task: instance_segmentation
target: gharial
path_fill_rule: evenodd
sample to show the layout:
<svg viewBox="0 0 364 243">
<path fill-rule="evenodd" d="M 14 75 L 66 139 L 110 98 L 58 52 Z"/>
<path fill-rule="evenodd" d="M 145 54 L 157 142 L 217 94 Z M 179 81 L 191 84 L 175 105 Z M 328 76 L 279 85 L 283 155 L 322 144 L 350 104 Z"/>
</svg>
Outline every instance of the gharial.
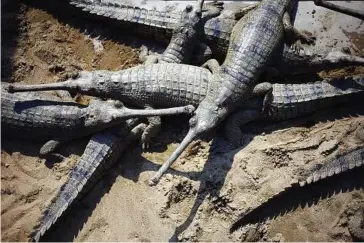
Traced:
<svg viewBox="0 0 364 243">
<path fill-rule="evenodd" d="M 190 62 L 194 49 L 198 49 L 201 53 L 197 56 L 207 56 L 211 52 L 210 48 L 199 40 L 203 31 L 203 27 L 206 21 L 221 14 L 223 2 L 214 2 L 211 4 L 207 5 L 207 9 L 203 7 L 204 0 L 198 0 L 195 7 L 191 5 L 187 5 L 185 9 L 182 11 L 180 19 L 177 19 L 178 22 L 174 26 L 171 38 L 168 45 L 165 50 L 160 56 L 156 55 L 148 55 L 148 50 L 144 45 L 139 58 L 146 64 L 155 63 L 186 63 Z"/>
<path fill-rule="evenodd" d="M 306 41 L 311 41 L 313 40 L 295 30 L 291 23 L 291 18 L 289 12 L 293 10 L 294 4 L 297 2 L 293 0 L 281 0 L 277 1 L 267 0 L 263 0 L 257 7 L 250 11 L 237 22 L 233 29 L 227 55 L 223 64 L 219 68 L 216 60 L 212 65 L 210 60 L 207 64 L 213 73 L 206 97 L 199 105 L 189 123 L 190 127 L 189 131 L 179 146 L 151 179 L 149 185 L 155 185 L 166 171 L 193 140 L 202 134 L 213 129 L 224 120 L 227 115 L 243 104 L 254 95 L 266 94 L 265 104 L 271 99 L 270 91 L 272 87 L 267 83 L 259 83 L 259 78 L 283 42 L 284 35 L 295 36 Z"/>
<path fill-rule="evenodd" d="M 43 212 L 39 223 L 32 233 L 32 241 L 38 242 L 40 239 L 57 221 L 74 203 L 80 201 L 96 184 L 101 178 L 118 160 L 127 147 L 139 139 L 143 131 L 146 127 L 146 124 L 140 123 L 139 119 L 130 119 L 123 122 L 119 125 L 94 134 L 87 145 L 83 154 L 75 166 L 71 171 L 68 179 L 60 189 L 56 196 Z"/>
<path fill-rule="evenodd" d="M 116 72 L 108 71 L 81 72 L 80 77 L 76 79 L 54 84 L 50 84 L 17 86 L 10 86 L 10 91 L 20 91 L 49 90 L 56 89 L 74 91 L 97 96 L 112 97 L 116 99 L 126 100 L 129 102 L 143 104 L 143 102 L 150 102 L 156 106 L 174 106 L 190 104 L 198 106 L 207 95 L 212 74 L 208 70 L 204 68 L 178 64 L 155 64 L 151 65 L 143 65 L 128 69 Z M 332 97 L 339 96 L 336 100 L 340 102 L 346 101 L 342 97 L 352 97 L 350 94 L 361 93 L 363 82 L 361 78 L 355 79 L 347 79 L 335 81 L 330 85 L 330 83 L 296 84 L 292 85 L 286 84 L 273 84 L 273 98 L 272 102 L 267 104 L 267 109 L 271 113 L 270 117 L 280 120 L 302 115 L 312 111 L 318 109 L 331 105 L 335 101 L 330 101 Z M 262 116 L 265 117 L 265 113 L 260 114 L 262 107 L 263 98 L 257 98 L 245 104 L 242 111 L 237 114 L 252 114 L 246 118 L 245 122 L 253 120 Z M 227 132 L 237 130 L 233 128 L 242 123 L 240 119 L 233 127 L 227 130 Z M 182 73 L 189 73 L 188 77 L 180 74 L 180 68 L 182 68 Z M 237 140 L 236 136 L 230 138 L 232 142 Z M 163 75 L 156 76 L 158 69 Z M 139 74 L 140 80 L 136 79 Z M 140 75 L 144 73 L 150 75 Z M 325 100 L 328 102 L 321 102 Z"/>
<path fill-rule="evenodd" d="M 53 204 L 53 209 L 51 209 L 47 212 L 53 211 L 50 214 L 46 213 L 43 219 L 43 226 L 41 226 L 35 235 L 35 239 L 41 235 L 44 230 L 46 230 L 58 217 L 63 211 L 72 201 L 72 200 L 76 198 L 77 191 L 73 190 L 75 185 L 80 186 L 88 181 L 88 179 L 92 176 L 93 176 L 92 172 L 96 171 L 97 165 L 92 164 L 94 165 L 89 164 L 85 163 L 87 164 L 80 164 L 77 170 L 71 174 L 78 181 L 73 181 L 73 179 L 70 179 L 68 189 L 73 189 L 71 190 L 65 190 L 64 188 L 61 190 L 59 202 L 61 202 L 61 205 L 58 203 Z M 271 108 L 274 107 L 274 96 L 275 98 L 274 89 L 278 90 L 282 88 L 282 86 L 277 85 L 273 85 L 273 102 L 271 103 L 264 102 L 263 99 L 259 98 L 259 101 L 256 103 L 248 101 L 243 106 L 244 109 L 249 109 L 257 111 L 262 115 L 267 113 L 262 113 L 262 106 L 264 107 L 263 111 L 268 111 L 270 107 Z M 296 113 L 294 112 L 300 113 L 300 109 L 294 105 L 294 102 L 299 101 L 294 99 L 293 97 L 294 101 L 292 101 L 292 97 L 291 93 L 295 86 L 291 86 L 287 85 L 289 86 L 283 86 L 285 87 L 283 93 L 288 95 L 283 95 L 284 98 L 281 100 L 278 98 L 279 101 L 277 103 L 281 104 L 288 103 L 294 106 L 290 106 L 290 111 L 294 114 Z M 318 93 L 324 96 L 320 96 L 323 97 L 327 98 L 327 94 L 322 90 L 326 90 L 327 89 L 321 87 L 326 87 L 325 85 L 319 84 L 308 84 L 308 89 L 312 91 L 312 89 L 314 89 L 313 93 Z M 267 115 L 266 117 L 272 116 L 272 115 L 276 117 L 275 119 L 279 119 L 279 117 L 282 119 L 286 119 L 291 115 L 285 115 L 285 113 L 281 111 L 288 107 L 283 106 L 279 106 L 279 107 L 280 108 L 275 111 L 276 113 L 272 112 Z M 313 109 L 318 107 L 323 108 L 320 106 L 314 106 L 312 107 L 313 102 L 312 104 L 311 100 L 305 100 L 306 104 L 301 106 L 303 109 L 301 114 L 305 113 L 306 111 L 309 112 L 309 107 Z M 140 127 L 138 127 L 138 130 L 133 133 L 132 137 L 135 138 L 135 134 L 141 134 L 139 133 L 146 129 L 144 124 Z M 344 92 L 338 93 L 343 96 L 351 97 L 352 93 L 360 92 L 356 90 L 356 91 L 351 90 L 347 93 Z M 176 94 L 173 92 L 179 92 L 181 91 L 172 86 L 170 89 L 172 92 L 170 93 Z M 139 70 L 136 75 L 137 75 L 136 79 L 140 79 L 139 74 L 145 75 L 145 73 L 144 72 Z M 67 90 L 75 91 L 80 87 L 72 87 Z M 85 92 L 90 92 L 94 94 L 99 92 L 91 89 Z M 207 64 L 203 66 L 209 66 L 210 68 L 214 65 L 213 63 L 210 67 L 211 61 Z M 190 91 L 189 95 L 193 96 L 188 98 L 196 100 L 196 98 L 191 98 L 194 96 Z M 132 73 L 130 77 L 133 79 L 135 79 L 134 73 Z M 149 98 L 153 97 L 150 94 L 150 90 L 147 90 L 148 95 L 150 95 Z M 134 91 L 138 89 L 139 88 L 134 86 L 132 89 Z M 103 158 L 107 157 L 103 152 L 99 153 L 102 154 Z M 129 98 L 125 95 L 124 99 L 128 100 Z M 198 94 L 198 97 L 203 97 L 203 95 Z M 157 101 L 153 101 L 150 103 L 158 103 Z M 243 110 L 241 114 L 248 111 L 244 110 Z M 152 87 L 146 85 L 147 89 Z M 104 93 L 102 96 L 108 96 L 109 94 L 105 95 Z M 97 77 L 91 77 L 96 79 L 99 77 L 95 76 Z M 300 94 L 300 98 L 301 97 L 305 95 Z M 211 68 L 213 69 L 211 70 L 219 70 L 217 69 Z M 101 138 L 105 138 L 102 134 Z M 83 168 L 83 166 L 87 167 L 87 169 Z M 167 73 L 167 80 L 169 76 Z M 110 91 L 105 91 L 105 93 L 109 92 Z M 316 98 L 315 96 L 313 100 L 317 99 Z M 90 78 L 90 77 L 86 77 L 86 79 Z M 102 80 L 105 77 L 101 77 Z M 161 86 L 163 92 L 163 86 Z M 116 93 L 116 90 L 112 91 Z M 253 104 L 256 104 L 252 106 L 249 106 Z M 317 91 L 315 88 L 318 87 Z M 107 149 L 111 148 L 109 146 Z M 188 94 L 188 91 L 187 93 L 186 97 Z M 326 103 L 324 102 L 324 104 L 328 104 Z M 154 74 L 150 75 L 153 76 Z M 129 128 L 131 127 L 126 126 Z M 154 87 L 151 88 L 154 89 Z M 10 90 L 12 90 L 11 87 Z M 278 97 L 280 97 L 279 94 Z M 82 78 L 82 73 L 81 76 Z M 276 88 L 279 87 L 281 88 Z M 15 90 L 17 89 L 12 89 Z M 339 90 L 334 90 L 337 91 Z M 324 93 L 326 94 L 321 94 Z M 200 102 L 195 102 L 198 103 Z M 85 152 L 86 153 L 87 149 Z M 102 161 L 101 164 L 103 163 Z M 91 182 L 93 181 L 92 179 Z M 77 184 L 72 184 L 75 183 Z"/>
<path fill-rule="evenodd" d="M 76 167 L 71 173 L 69 179 L 61 189 L 59 193 L 54 200 L 43 213 L 41 221 L 38 227 L 33 233 L 33 240 L 36 241 L 43 235 L 72 204 L 73 201 L 80 197 L 79 195 L 87 192 L 100 177 L 100 171 L 103 172 L 109 168 L 120 156 L 122 152 L 131 141 L 136 139 L 138 135 L 142 135 L 142 143 L 144 148 L 146 141 L 146 137 L 155 132 L 155 126 L 158 126 L 159 118 L 148 118 L 149 124 L 146 128 L 145 124 L 141 124 L 134 128 L 126 139 L 122 139 L 118 134 L 123 135 L 130 128 L 129 124 L 122 125 L 104 132 L 100 132 L 92 136 L 86 148 L 84 153 Z M 198 1 L 195 8 L 188 4 L 181 17 L 182 21 L 174 31 L 169 45 L 161 57 L 143 56 L 145 64 L 156 62 L 162 63 L 165 62 L 172 62 L 176 63 L 185 62 L 191 57 L 192 50 L 199 32 L 195 29 L 201 28 L 200 21 L 205 21 L 211 14 L 214 16 L 220 13 L 221 7 L 221 3 L 214 3 L 209 13 L 205 14 L 202 20 L 202 9 L 203 1 Z M 154 129 L 152 124 L 156 122 Z"/>
<path fill-rule="evenodd" d="M 45 156 L 51 154 L 58 156 L 54 151 L 63 143 L 70 140 L 86 136 L 98 131 L 114 126 L 129 118 L 136 117 L 145 117 L 159 115 L 190 114 L 195 109 L 191 106 L 156 110 L 142 110 L 130 109 L 126 107 L 119 101 L 108 101 L 92 100 L 88 106 L 82 105 L 72 102 L 66 102 L 58 101 L 53 97 L 48 95 L 31 93 L 27 94 L 11 94 L 2 89 L 1 96 L 1 123 L 3 134 L 25 139 L 47 141 L 40 150 L 40 155 Z"/>
</svg>

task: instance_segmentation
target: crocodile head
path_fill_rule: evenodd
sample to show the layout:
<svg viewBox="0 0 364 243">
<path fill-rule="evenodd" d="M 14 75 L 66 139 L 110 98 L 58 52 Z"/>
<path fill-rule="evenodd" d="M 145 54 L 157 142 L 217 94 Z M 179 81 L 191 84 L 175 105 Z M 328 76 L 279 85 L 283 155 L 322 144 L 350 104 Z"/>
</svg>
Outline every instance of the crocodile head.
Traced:
<svg viewBox="0 0 364 243">
<path fill-rule="evenodd" d="M 223 120 L 227 113 L 226 109 L 220 108 L 216 105 L 207 101 L 202 101 L 199 106 L 196 110 L 194 116 L 190 119 L 189 124 L 190 127 L 188 132 L 184 139 L 162 167 L 157 173 L 150 181 L 149 183 L 151 186 L 157 184 L 160 178 L 163 174 L 168 168 L 182 153 L 192 141 L 204 133 L 209 131 L 213 129 Z"/>
<path fill-rule="evenodd" d="M 63 82 L 51 83 L 47 84 L 29 85 L 9 85 L 8 90 L 10 93 L 17 92 L 38 91 L 47 90 L 66 90 L 72 93 L 80 93 L 93 96 L 99 96 L 104 97 L 104 95 L 108 90 L 110 85 L 111 85 L 109 81 L 112 79 L 113 72 L 105 70 L 91 71 L 83 71 L 79 72 L 78 76 L 70 79 Z"/>
<path fill-rule="evenodd" d="M 122 102 L 114 100 L 103 101 L 97 100 L 92 100 L 88 105 L 86 114 L 84 118 L 84 123 L 86 127 L 100 127 L 104 125 L 110 125 L 120 123 L 121 119 L 122 120 L 120 115 L 123 110 L 123 106 Z"/>
<path fill-rule="evenodd" d="M 172 36 L 171 43 L 180 43 L 184 43 L 189 40 L 194 41 L 194 37 L 196 36 L 197 32 L 197 27 L 202 17 L 202 7 L 204 0 L 199 0 L 195 6 L 189 5 L 186 6 L 181 15 L 181 19 L 180 21 L 175 27 L 173 31 Z M 182 41 L 178 42 L 178 40 Z"/>
</svg>

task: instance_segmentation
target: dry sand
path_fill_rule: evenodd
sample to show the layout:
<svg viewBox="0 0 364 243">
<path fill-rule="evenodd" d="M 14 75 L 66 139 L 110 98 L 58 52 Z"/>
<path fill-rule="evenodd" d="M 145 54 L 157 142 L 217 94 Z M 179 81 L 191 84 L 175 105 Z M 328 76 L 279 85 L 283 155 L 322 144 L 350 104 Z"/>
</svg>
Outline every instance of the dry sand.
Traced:
<svg viewBox="0 0 364 243">
<path fill-rule="evenodd" d="M 163 241 L 171 240 L 194 241 L 254 241 L 261 240 L 284 241 L 352 241 L 347 228 L 347 221 L 359 206 L 364 204 L 363 174 L 353 173 L 343 179 L 353 183 L 350 189 L 340 193 L 340 182 L 332 183 L 331 194 L 303 208 L 299 207 L 272 220 L 247 226 L 229 234 L 229 227 L 239 216 L 281 190 L 295 178 L 298 168 L 306 168 L 323 160 L 353 149 L 363 144 L 357 135 L 364 125 L 364 107 L 354 103 L 316 113 L 308 117 L 277 124 L 262 124 L 245 128 L 249 138 L 244 147 L 213 154 L 210 150 L 211 142 L 197 141 L 184 154 L 156 187 L 148 187 L 147 181 L 171 153 L 186 132 L 187 127 L 180 129 L 181 124 L 172 119 L 166 121 L 161 135 L 157 137 L 151 151 L 142 152 L 140 146 L 132 148 L 91 192 L 61 220 L 45 239 L 55 241 Z M 78 26 L 72 25 L 77 19 L 66 21 L 58 19 L 46 11 L 23 4 L 15 7 L 7 6 L 2 16 L 2 82 L 42 83 L 65 79 L 78 70 L 104 69 L 115 70 L 137 64 L 138 50 L 115 40 L 98 40 L 94 38 L 102 29 L 102 25 L 91 28 L 92 24 L 79 21 Z M 41 145 L 31 142 L 2 138 L 1 159 L 1 237 L 2 241 L 26 241 L 44 209 L 67 178 L 69 170 L 74 166 L 87 143 L 87 139 L 74 141 L 63 147 L 61 152 L 69 157 L 60 163 L 54 164 L 38 158 L 38 152 Z M 344 75 L 349 72 L 364 73 L 361 68 L 335 71 L 332 76 Z M 86 27 L 94 31 L 89 38 L 82 27 Z M 362 33 L 359 44 L 364 46 Z M 324 76 L 330 76 L 330 72 L 325 72 Z M 299 194 L 291 196 L 300 198 Z"/>
</svg>

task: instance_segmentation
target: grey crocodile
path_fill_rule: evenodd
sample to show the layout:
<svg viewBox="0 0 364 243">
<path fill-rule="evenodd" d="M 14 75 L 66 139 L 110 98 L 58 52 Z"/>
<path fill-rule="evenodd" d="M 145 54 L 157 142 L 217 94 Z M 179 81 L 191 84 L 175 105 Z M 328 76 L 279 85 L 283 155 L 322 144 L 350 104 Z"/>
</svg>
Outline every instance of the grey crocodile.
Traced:
<svg viewBox="0 0 364 243">
<path fill-rule="evenodd" d="M 13 92 L 37 90 L 66 90 L 105 98 L 109 98 L 113 97 L 117 100 L 144 108 L 162 108 L 193 104 L 198 105 L 201 100 L 201 93 L 205 93 L 208 83 L 211 78 L 211 72 L 204 68 L 181 64 L 164 63 L 158 64 L 142 65 L 127 69 L 114 72 L 113 71 L 101 70 L 89 72 L 87 71 L 81 71 L 76 79 L 71 79 L 64 82 L 51 84 L 14 86 L 10 85 L 8 90 Z M 150 123 L 142 136 L 142 144 L 147 144 L 149 139 L 153 136 L 156 129 L 158 132 L 158 121 L 151 123 L 149 118 Z"/>
<path fill-rule="evenodd" d="M 47 90 L 65 90 L 75 94 L 76 92 L 93 96 L 117 100 L 140 107 L 150 106 L 154 108 L 163 108 L 190 105 L 198 105 L 205 96 L 213 74 L 208 69 L 184 64 L 165 63 L 161 64 L 140 65 L 130 68 L 118 71 L 99 70 L 95 71 L 81 71 L 78 77 L 61 82 L 56 83 L 32 85 L 9 85 L 8 92 L 21 92 Z"/>
<path fill-rule="evenodd" d="M 363 168 L 364 162 L 364 148 L 362 146 L 354 150 L 338 157 L 334 159 L 329 159 L 325 161 L 320 165 L 316 165 L 307 171 L 301 173 L 295 181 L 290 185 L 286 187 L 281 191 L 269 198 L 258 206 L 250 210 L 240 217 L 232 226 L 230 230 L 233 231 L 246 224 L 250 220 L 247 218 L 255 217 L 252 215 L 257 215 L 260 211 L 263 206 L 274 200 L 281 195 L 288 192 L 294 188 L 301 188 L 312 183 L 317 183 L 317 182 L 329 177 L 336 176 L 344 172 L 358 168 Z M 349 224 L 349 229 L 353 236 L 358 238 L 363 235 L 362 217 L 360 220 L 360 212 L 353 217 Z"/>
<path fill-rule="evenodd" d="M 171 40 L 173 31 L 176 27 L 181 14 L 180 12 L 164 12 L 156 10 L 149 10 L 137 7 L 102 1 L 78 0 L 72 0 L 71 3 L 84 11 L 94 14 L 116 19 L 122 21 L 124 27 L 131 29 L 145 37 L 152 38 L 165 43 Z M 283 51 L 276 54 L 272 66 L 278 70 L 282 74 L 291 74 L 311 72 L 316 72 L 325 69 L 332 69 L 355 65 L 364 65 L 364 58 L 351 55 L 338 51 L 329 51 L 316 50 L 313 52 L 306 53 L 302 51 L 298 52 L 285 44 Z M 221 61 L 225 58 L 229 44 L 232 30 L 237 22 L 236 18 L 211 18 L 206 21 L 200 21 L 204 26 L 204 30 L 199 32 L 200 43 L 211 48 L 212 55 Z M 241 18 L 242 14 L 247 11 L 253 9 L 255 5 L 244 10 L 238 11 L 235 15 L 239 16 L 237 19 Z M 205 49 L 197 48 L 202 45 L 195 44 L 196 49 L 194 53 L 202 53 Z M 194 60 L 202 60 L 199 54 Z M 147 54 L 147 50 L 143 48 L 143 55 Z M 211 53 L 205 50 L 209 54 Z"/>
<path fill-rule="evenodd" d="M 146 125 L 142 123 L 138 124 L 138 119 L 129 119 L 121 124 L 108 130 L 96 133 L 92 137 L 79 161 L 70 173 L 69 177 L 65 184 L 61 187 L 58 193 L 47 208 L 43 211 L 41 219 L 39 223 L 32 234 L 32 241 L 38 242 L 41 236 L 45 234 L 70 207 L 76 202 L 82 199 L 96 184 L 99 181 L 103 174 L 111 168 L 130 144 L 138 140 Z"/>
<path fill-rule="evenodd" d="M 196 6 L 189 5 L 182 11 L 180 19 L 173 29 L 170 43 L 160 57 L 155 55 L 151 55 L 147 56 L 148 51 L 144 45 L 140 56 L 140 60 L 144 61 L 145 64 L 156 63 L 189 63 L 195 46 L 198 46 L 197 50 L 203 51 L 203 53 L 211 53 L 211 49 L 200 41 L 203 30 L 204 23 L 208 20 L 219 15 L 222 10 L 222 2 L 215 2 L 209 5 L 209 9 L 202 9 L 204 0 L 198 0 Z M 202 15 L 202 11 L 205 11 L 204 15 Z M 208 54 L 201 54 L 204 56 Z"/>
<path fill-rule="evenodd" d="M 346 78 L 334 79 L 327 82 L 323 81 L 301 84 L 273 84 L 272 88 L 273 100 L 266 105 L 267 112 L 262 112 L 264 101 L 264 97 L 253 98 L 231 115 L 224 126 L 226 139 L 234 146 L 239 146 L 241 140 L 244 136 L 240 128 L 249 122 L 262 120 L 265 121 L 280 121 L 287 120 L 306 115 L 313 112 L 336 104 L 340 104 L 350 100 L 356 99 L 360 100 L 364 90 L 364 77 L 359 77 L 355 78 L 350 77 Z"/>
<path fill-rule="evenodd" d="M 168 109 L 156 110 L 140 110 L 130 109 L 126 107 L 119 101 L 104 101 L 94 100 L 87 106 L 82 105 L 72 102 L 53 101 L 51 96 L 46 100 L 44 94 L 41 98 L 38 94 L 14 94 L 8 93 L 2 90 L 1 97 L 1 122 L 3 134 L 25 139 L 48 141 L 40 150 L 40 155 L 47 155 L 54 152 L 61 144 L 72 139 L 82 137 L 115 125 L 126 119 L 134 117 L 145 117 L 157 115 L 168 115 L 185 113 L 189 114 L 195 109 L 191 106 L 187 107 L 181 107 L 172 110 Z"/>
<path fill-rule="evenodd" d="M 212 75 L 206 68 L 180 64 L 153 64 L 151 65 L 142 65 L 128 69 L 115 72 L 109 71 L 95 71 L 91 72 L 81 71 L 80 77 L 63 82 L 51 84 L 10 86 L 9 89 L 14 92 L 21 92 L 43 90 L 67 90 L 73 92 L 77 92 L 107 98 L 119 99 L 132 104 L 142 106 L 148 104 L 154 107 L 166 107 L 181 106 L 190 104 L 197 106 L 204 100 L 207 95 L 211 85 Z M 340 79 L 330 85 L 329 83 L 320 83 L 289 85 L 277 84 L 273 84 L 273 98 L 272 102 L 268 103 L 266 108 L 272 119 L 287 119 L 331 105 L 336 100 L 340 102 L 344 101 L 353 94 L 361 92 L 362 88 L 363 78 L 357 79 Z M 243 105 L 244 110 L 240 114 L 252 112 L 251 118 L 245 120 L 239 119 L 231 119 L 236 121 L 235 125 L 230 130 L 237 125 L 245 123 L 254 119 L 267 117 L 265 113 L 261 113 L 261 107 L 263 106 L 264 98 L 257 98 Z M 239 117 L 240 115 L 231 115 Z"/>
<path fill-rule="evenodd" d="M 189 123 L 190 127 L 189 131 L 179 146 L 153 177 L 150 181 L 150 185 L 154 185 L 159 181 L 161 177 L 192 141 L 200 135 L 213 129 L 226 118 L 227 115 L 243 104 L 251 97 L 258 94 L 266 94 L 265 103 L 271 99 L 271 86 L 267 83 L 258 84 L 259 78 L 268 65 L 283 42 L 284 34 L 305 40 L 310 41 L 309 37 L 303 35 L 292 27 L 290 13 L 293 9 L 296 0 L 281 0 L 277 1 L 267 0 L 263 0 L 258 6 L 249 12 L 237 22 L 233 29 L 227 55 L 223 64 L 219 68 L 217 62 L 211 62 L 206 63 L 206 67 L 210 68 L 213 72 L 207 95 L 195 111 L 195 115 L 191 118 Z"/>
</svg>

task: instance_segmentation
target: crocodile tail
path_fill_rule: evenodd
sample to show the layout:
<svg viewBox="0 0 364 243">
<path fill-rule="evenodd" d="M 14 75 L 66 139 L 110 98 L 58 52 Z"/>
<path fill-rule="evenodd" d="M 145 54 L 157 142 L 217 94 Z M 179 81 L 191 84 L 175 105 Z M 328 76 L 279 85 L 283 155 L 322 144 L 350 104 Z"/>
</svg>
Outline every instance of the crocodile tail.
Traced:
<svg viewBox="0 0 364 243">
<path fill-rule="evenodd" d="M 348 170 L 354 169 L 354 168 L 363 166 L 364 162 L 364 147 L 359 148 L 359 149 L 352 151 L 333 160 L 330 160 L 323 164 L 312 167 L 306 175 L 300 177 L 299 182 L 301 187 L 307 185 L 305 184 L 310 184 L 331 176 L 339 174 Z"/>
<path fill-rule="evenodd" d="M 329 160 L 321 166 L 314 166 L 307 172 L 301 175 L 289 185 L 280 191 L 263 202 L 258 206 L 248 211 L 239 217 L 239 219 L 230 227 L 230 232 L 233 232 L 242 226 L 250 222 L 254 221 L 257 215 L 264 211 L 264 206 L 275 200 L 282 195 L 283 195 L 296 188 L 302 187 L 332 176 L 337 175 L 348 170 L 360 167 L 364 165 L 364 147 L 361 147 L 337 158 Z"/>
<path fill-rule="evenodd" d="M 171 13 L 163 12 L 155 10 L 151 10 L 140 8 L 135 6 L 112 2 L 107 2 L 100 0 L 71 0 L 70 4 L 76 7 L 81 9 L 86 12 L 97 15 L 126 22 L 135 23 L 142 25 L 165 29 L 169 28 L 171 29 L 180 19 L 180 13 Z"/>
<path fill-rule="evenodd" d="M 96 133 L 90 140 L 86 147 L 84 152 L 76 166 L 71 172 L 67 181 L 61 188 L 57 195 L 43 213 L 41 218 L 40 223 L 31 236 L 31 241 L 38 242 L 41 236 L 43 236 L 48 229 L 57 222 L 57 221 L 72 204 L 83 197 L 99 180 L 108 169 L 119 159 L 121 154 L 127 147 L 130 143 L 138 139 L 142 133 L 143 129 L 145 128 L 145 124 L 138 124 L 130 133 L 130 129 L 137 124 L 138 119 L 130 119 L 121 126 L 113 128 L 102 132 Z"/>
</svg>

